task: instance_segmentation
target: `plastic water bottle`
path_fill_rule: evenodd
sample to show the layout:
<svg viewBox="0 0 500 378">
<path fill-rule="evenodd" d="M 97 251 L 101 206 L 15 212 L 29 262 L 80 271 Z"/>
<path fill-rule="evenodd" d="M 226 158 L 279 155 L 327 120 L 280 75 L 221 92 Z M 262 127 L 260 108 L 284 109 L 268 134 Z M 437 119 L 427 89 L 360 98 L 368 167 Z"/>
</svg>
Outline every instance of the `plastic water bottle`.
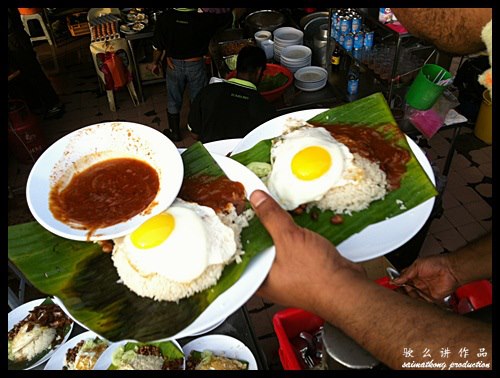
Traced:
<svg viewBox="0 0 500 378">
<path fill-rule="evenodd" d="M 349 69 L 348 74 L 347 91 L 349 95 L 355 95 L 358 93 L 359 85 L 359 66 L 357 62 L 353 61 Z"/>
</svg>

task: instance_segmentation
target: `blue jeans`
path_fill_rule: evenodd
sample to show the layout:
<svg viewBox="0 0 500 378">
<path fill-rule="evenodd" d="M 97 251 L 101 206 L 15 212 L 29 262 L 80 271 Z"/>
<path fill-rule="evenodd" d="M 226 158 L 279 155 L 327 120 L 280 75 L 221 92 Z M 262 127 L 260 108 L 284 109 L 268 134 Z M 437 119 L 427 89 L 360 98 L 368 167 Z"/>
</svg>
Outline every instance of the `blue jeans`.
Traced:
<svg viewBox="0 0 500 378">
<path fill-rule="evenodd" d="M 176 114 L 180 113 L 182 107 L 184 91 L 187 84 L 189 84 L 189 88 L 190 102 L 192 102 L 201 89 L 207 85 L 208 81 L 204 60 L 202 59 L 198 61 L 190 62 L 176 59 L 172 59 L 175 69 L 171 69 L 167 67 L 166 79 L 167 91 L 167 113 Z"/>
</svg>

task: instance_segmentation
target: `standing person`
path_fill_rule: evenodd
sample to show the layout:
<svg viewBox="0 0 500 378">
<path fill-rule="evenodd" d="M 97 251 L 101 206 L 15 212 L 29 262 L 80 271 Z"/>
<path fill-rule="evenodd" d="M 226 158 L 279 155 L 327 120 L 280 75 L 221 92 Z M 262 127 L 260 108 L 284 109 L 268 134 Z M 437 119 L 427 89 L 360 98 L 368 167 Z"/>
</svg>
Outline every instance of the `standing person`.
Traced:
<svg viewBox="0 0 500 378">
<path fill-rule="evenodd" d="M 8 8 L 8 62 L 10 71 L 19 71 L 19 75 L 9 85 L 9 90 L 12 89 L 11 96 L 19 96 L 26 101 L 29 108 L 34 112 L 40 113 L 44 114 L 45 118 L 53 118 L 61 115 L 64 111 L 64 105 L 60 103 L 59 98 L 52 85 L 42 69 L 32 45 L 30 37 L 24 29 L 19 12 L 17 8 Z"/>
<path fill-rule="evenodd" d="M 153 61 L 148 67 L 151 71 L 156 72 L 162 56 L 165 52 L 166 59 L 167 111 L 169 128 L 163 131 L 173 142 L 182 140 L 180 129 L 180 116 L 185 88 L 189 84 L 190 100 L 191 102 L 208 82 L 204 59 L 204 55 L 208 54 L 208 48 L 211 38 L 217 30 L 231 26 L 233 22 L 233 12 L 218 13 L 214 12 L 207 12 L 203 13 L 193 8 L 168 8 L 157 21 L 154 32 L 153 43 Z"/>
<path fill-rule="evenodd" d="M 204 143 L 217 140 L 243 137 L 256 127 L 269 119 L 274 118 L 276 114 L 274 107 L 257 91 L 257 87 L 260 82 L 266 67 L 266 57 L 263 50 L 255 46 L 246 46 L 239 52 L 237 60 L 236 77 L 226 81 L 213 83 L 204 88 L 192 102 L 188 119 L 189 128 L 194 138 Z"/>
</svg>

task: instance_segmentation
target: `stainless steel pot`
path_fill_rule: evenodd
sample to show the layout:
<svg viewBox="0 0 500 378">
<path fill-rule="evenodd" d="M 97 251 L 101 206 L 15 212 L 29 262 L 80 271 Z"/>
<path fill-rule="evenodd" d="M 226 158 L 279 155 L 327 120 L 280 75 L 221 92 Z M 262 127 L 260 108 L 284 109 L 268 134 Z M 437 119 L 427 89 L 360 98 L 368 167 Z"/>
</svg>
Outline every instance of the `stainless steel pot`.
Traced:
<svg viewBox="0 0 500 378">
<path fill-rule="evenodd" d="M 352 339 L 336 327 L 327 322 L 324 323 L 322 336 L 323 348 L 323 363 L 324 369 L 329 370 L 360 369 L 371 369 L 379 365 L 379 361 L 375 358 Z"/>
<path fill-rule="evenodd" d="M 260 10 L 255 12 L 254 12 L 247 15 L 244 20 L 244 28 L 246 36 L 250 38 L 253 37 L 256 32 L 260 30 L 266 30 L 272 32 L 285 24 L 286 18 L 284 14 L 280 12 L 273 10 Z"/>
<path fill-rule="evenodd" d="M 328 62 L 327 50 L 329 30 L 328 31 L 329 26 L 328 23 L 320 25 L 318 32 L 314 36 L 312 52 L 313 51 L 312 61 L 313 59 L 313 64 L 322 67 L 326 69 Z"/>
</svg>

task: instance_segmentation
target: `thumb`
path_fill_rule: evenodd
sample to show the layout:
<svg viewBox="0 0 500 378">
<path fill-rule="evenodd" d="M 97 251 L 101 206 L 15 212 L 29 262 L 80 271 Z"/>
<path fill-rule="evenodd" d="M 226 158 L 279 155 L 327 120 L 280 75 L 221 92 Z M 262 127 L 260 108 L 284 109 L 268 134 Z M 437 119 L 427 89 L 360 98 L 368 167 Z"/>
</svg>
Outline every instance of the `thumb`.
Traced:
<svg viewBox="0 0 500 378">
<path fill-rule="evenodd" d="M 415 270 L 406 268 L 401 271 L 401 275 L 397 278 L 393 280 L 394 283 L 399 284 L 403 284 L 412 279 L 415 277 Z"/>
<path fill-rule="evenodd" d="M 289 213 L 282 209 L 278 203 L 269 195 L 263 191 L 259 190 L 255 190 L 250 196 L 250 202 L 261 222 L 268 231 L 276 244 L 276 239 L 281 235 L 286 235 L 288 230 L 291 230 L 297 227 Z"/>
</svg>

